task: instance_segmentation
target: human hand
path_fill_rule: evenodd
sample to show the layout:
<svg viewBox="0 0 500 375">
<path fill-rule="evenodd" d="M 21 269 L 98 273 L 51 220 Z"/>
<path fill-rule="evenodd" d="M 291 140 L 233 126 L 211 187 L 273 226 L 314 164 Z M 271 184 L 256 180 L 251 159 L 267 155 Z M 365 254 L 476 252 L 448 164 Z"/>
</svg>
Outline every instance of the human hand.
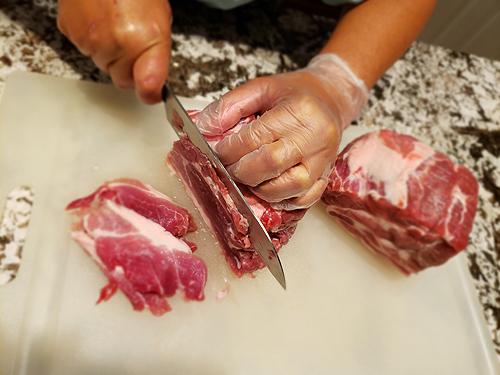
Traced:
<svg viewBox="0 0 500 375">
<path fill-rule="evenodd" d="M 212 136 L 221 134 L 232 127 L 242 118 L 257 113 L 262 115 L 236 132 L 224 138 L 215 147 L 215 151 L 234 179 L 250 187 L 257 196 L 272 203 L 275 208 L 290 210 L 309 207 L 318 201 L 327 185 L 329 176 L 334 165 L 343 131 L 357 115 L 366 102 L 368 94 L 364 83 L 354 75 L 344 61 L 334 54 L 317 55 L 305 69 L 294 72 L 254 79 L 228 93 L 205 108 L 197 117 L 197 124 L 203 134 Z"/>
<path fill-rule="evenodd" d="M 97 67 L 104 71 L 109 72 L 115 86 L 120 89 L 135 89 L 136 94 L 140 101 L 146 104 L 153 104 L 161 101 L 161 88 L 168 76 L 168 66 L 170 57 L 172 16 L 169 2 L 165 0 L 138 1 L 134 0 L 58 0 L 59 11 L 57 20 L 58 28 L 84 55 L 91 57 Z"/>
</svg>

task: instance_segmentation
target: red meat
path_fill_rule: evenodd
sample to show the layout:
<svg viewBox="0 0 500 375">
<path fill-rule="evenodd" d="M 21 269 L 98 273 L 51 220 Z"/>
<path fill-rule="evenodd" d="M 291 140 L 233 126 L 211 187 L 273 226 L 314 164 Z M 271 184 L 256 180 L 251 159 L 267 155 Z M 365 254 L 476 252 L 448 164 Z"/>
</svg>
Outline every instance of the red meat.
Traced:
<svg viewBox="0 0 500 375">
<path fill-rule="evenodd" d="M 442 264 L 467 246 L 478 202 L 478 183 L 470 171 L 461 165 L 455 165 L 448 157 L 410 136 L 398 134 L 388 130 L 381 130 L 363 136 L 353 141 L 339 155 L 322 200 L 331 215 L 352 234 L 360 238 L 373 251 L 389 260 L 406 274 L 416 273 L 428 267 Z"/>
<path fill-rule="evenodd" d="M 71 235 L 94 260 L 109 280 L 109 284 L 102 289 L 97 303 L 108 300 L 119 287 L 129 299 L 135 310 L 150 309 L 154 315 L 161 315 L 170 310 L 170 306 L 165 298 L 173 296 L 177 291 L 182 292 L 185 300 L 204 300 L 203 290 L 207 279 L 207 269 L 204 261 L 192 253 L 193 244 L 175 236 L 194 229 L 191 215 L 171 201 L 171 199 L 136 180 L 120 179 L 101 186 L 96 192 L 89 196 L 70 203 L 67 208 L 82 218 L 74 224 Z M 127 207 L 131 206 L 155 219 L 154 221 Z M 155 220 L 173 230 L 174 234 L 167 231 Z"/>
<path fill-rule="evenodd" d="M 233 272 L 239 277 L 243 275 L 265 267 L 264 263 L 252 247 L 249 240 L 247 220 L 239 213 L 227 191 L 210 162 L 188 139 L 184 138 L 175 143 L 167 159 L 167 164 L 177 173 L 191 198 L 200 211 L 204 220 L 216 237 Z M 304 215 L 306 210 L 285 211 L 272 208 L 270 204 L 257 197 L 243 185 L 239 185 L 244 196 L 268 232 L 277 250 L 287 243 L 294 232 L 298 222 Z M 252 120 L 254 116 L 242 120 L 233 128 L 226 132 L 224 136 L 234 132 Z M 212 145 L 222 138 L 222 136 L 206 138 Z M 196 121 L 197 111 L 191 111 L 190 116 Z"/>
<path fill-rule="evenodd" d="M 88 196 L 76 200 L 72 202 L 67 206 L 66 210 L 74 210 L 78 209 L 85 210 L 93 204 L 97 204 L 106 200 L 111 200 L 118 204 L 133 210 L 139 214 L 157 223 L 175 236 L 182 236 L 189 232 L 194 232 L 197 228 L 191 215 L 187 210 L 178 206 L 167 196 L 137 180 L 125 178 L 121 178 L 108 182 L 101 186 L 93 193 Z"/>
</svg>

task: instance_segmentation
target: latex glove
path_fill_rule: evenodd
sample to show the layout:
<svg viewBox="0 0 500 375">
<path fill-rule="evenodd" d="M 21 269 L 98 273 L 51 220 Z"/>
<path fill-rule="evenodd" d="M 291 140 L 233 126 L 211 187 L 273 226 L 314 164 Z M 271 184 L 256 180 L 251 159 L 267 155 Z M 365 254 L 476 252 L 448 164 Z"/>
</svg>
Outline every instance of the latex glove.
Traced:
<svg viewBox="0 0 500 375">
<path fill-rule="evenodd" d="M 197 123 L 202 133 L 213 136 L 223 133 L 232 127 L 242 118 L 257 113 L 262 115 L 235 133 L 224 138 L 214 147 L 216 152 L 234 179 L 249 186 L 256 195 L 269 202 L 276 208 L 289 210 L 309 207 L 318 201 L 327 185 L 337 154 L 343 131 L 357 115 L 366 102 L 368 93 L 364 82 L 357 78 L 344 61 L 334 54 L 321 54 L 314 58 L 305 69 L 273 76 L 256 78 L 231 91 L 205 108 L 197 117 Z"/>
<path fill-rule="evenodd" d="M 170 57 L 171 39 L 171 26 L 172 18 L 170 6 L 168 0 L 150 0 L 146 1 L 128 0 L 58 0 L 59 11 L 57 21 L 60 31 L 85 55 L 91 57 L 94 62 L 101 70 L 109 72 L 115 86 L 121 89 L 130 89 L 135 88 L 136 94 L 140 101 L 146 104 L 153 104 L 161 101 L 161 88 L 168 76 L 168 66 Z"/>
</svg>

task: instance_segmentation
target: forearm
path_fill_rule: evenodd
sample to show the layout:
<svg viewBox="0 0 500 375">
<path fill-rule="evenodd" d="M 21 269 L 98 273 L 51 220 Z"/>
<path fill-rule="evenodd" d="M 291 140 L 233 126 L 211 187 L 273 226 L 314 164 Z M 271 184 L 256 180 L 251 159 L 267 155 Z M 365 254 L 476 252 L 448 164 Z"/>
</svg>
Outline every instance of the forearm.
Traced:
<svg viewBox="0 0 500 375">
<path fill-rule="evenodd" d="M 370 89 L 377 81 L 397 60 L 407 49 L 416 38 L 424 26 L 433 10 L 436 0 L 367 0 L 348 11 L 340 20 L 328 42 L 320 53 L 335 53 L 345 60 L 354 73 L 365 82 L 366 87 Z"/>
</svg>

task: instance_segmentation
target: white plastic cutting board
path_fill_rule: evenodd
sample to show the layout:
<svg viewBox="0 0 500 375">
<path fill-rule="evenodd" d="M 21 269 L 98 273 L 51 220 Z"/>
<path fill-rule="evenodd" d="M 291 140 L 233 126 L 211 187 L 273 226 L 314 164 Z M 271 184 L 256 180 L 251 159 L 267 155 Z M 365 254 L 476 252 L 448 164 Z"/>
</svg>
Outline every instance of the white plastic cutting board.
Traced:
<svg viewBox="0 0 500 375">
<path fill-rule="evenodd" d="M 110 86 L 26 73 L 15 73 L 9 76 L 0 107 L 0 205 L 10 190 L 20 185 L 29 185 L 35 188 L 35 201 L 20 273 L 12 282 L 0 288 L 0 370 L 2 374 L 232 374 L 384 374 L 486 375 L 500 373 L 481 311 L 462 254 L 441 267 L 427 270 L 416 276 L 405 277 L 387 263 L 371 254 L 359 242 L 337 226 L 320 205 L 311 209 L 300 223 L 294 236 L 280 253 L 289 289 L 284 292 L 267 270 L 256 272 L 256 278 L 235 278 L 227 268 L 217 245 L 179 182 L 164 165 L 164 159 L 176 137 L 167 124 L 162 106 L 147 107 L 139 104 L 132 93 L 119 91 Z M 205 302 L 186 302 L 177 296 L 172 302 L 173 311 L 156 318 L 148 311 L 136 312 L 120 291 L 107 302 L 94 305 L 106 280 L 96 265 L 69 237 L 70 219 L 63 209 L 73 199 L 88 194 L 104 182 L 119 177 L 137 178 L 165 193 L 192 212 L 200 229 L 188 238 L 199 245 L 198 255 L 206 261 L 209 271 Z M 344 133 L 344 144 L 366 130 L 353 128 Z M 216 300 L 216 293 L 226 286 L 226 278 L 231 288 L 225 300 Z M 203 107 L 206 103 L 186 99 L 186 107 Z"/>
</svg>

